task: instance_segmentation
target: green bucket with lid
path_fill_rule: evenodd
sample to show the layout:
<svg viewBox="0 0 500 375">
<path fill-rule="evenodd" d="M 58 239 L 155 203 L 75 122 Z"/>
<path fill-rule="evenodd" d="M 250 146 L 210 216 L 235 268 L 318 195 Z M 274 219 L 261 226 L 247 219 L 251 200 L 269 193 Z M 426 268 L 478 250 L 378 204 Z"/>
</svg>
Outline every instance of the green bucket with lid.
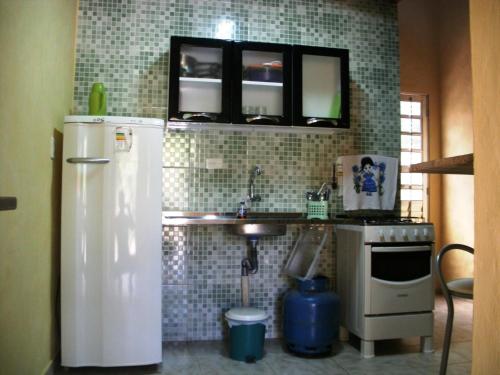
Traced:
<svg viewBox="0 0 500 375">
<path fill-rule="evenodd" d="M 266 328 L 265 323 L 268 318 L 267 314 L 263 311 L 252 307 L 234 308 L 226 312 L 225 316 L 230 329 L 229 346 L 230 357 L 235 360 L 252 363 L 263 358 L 263 351 Z"/>
</svg>

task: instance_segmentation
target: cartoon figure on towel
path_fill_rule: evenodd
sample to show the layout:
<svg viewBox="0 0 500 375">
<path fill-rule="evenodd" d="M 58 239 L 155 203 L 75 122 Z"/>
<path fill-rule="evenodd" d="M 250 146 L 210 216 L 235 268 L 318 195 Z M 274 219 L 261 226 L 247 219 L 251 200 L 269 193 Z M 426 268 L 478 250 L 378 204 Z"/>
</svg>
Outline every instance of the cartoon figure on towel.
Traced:
<svg viewBox="0 0 500 375">
<path fill-rule="evenodd" d="M 356 193 L 365 192 L 367 196 L 369 196 L 378 191 L 379 195 L 383 195 L 383 183 L 385 180 L 385 163 L 382 162 L 378 164 L 373 161 L 371 157 L 363 157 L 361 160 L 361 166 L 353 165 L 352 169 L 353 173 L 354 188 Z M 377 178 L 376 173 L 378 169 L 378 185 L 377 182 Z"/>
</svg>

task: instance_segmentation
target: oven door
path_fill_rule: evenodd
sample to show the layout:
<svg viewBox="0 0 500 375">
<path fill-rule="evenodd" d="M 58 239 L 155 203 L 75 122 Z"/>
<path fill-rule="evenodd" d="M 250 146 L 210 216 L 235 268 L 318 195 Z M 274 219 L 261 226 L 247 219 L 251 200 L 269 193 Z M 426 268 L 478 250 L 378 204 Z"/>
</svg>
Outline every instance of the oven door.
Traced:
<svg viewBox="0 0 500 375">
<path fill-rule="evenodd" d="M 371 274 L 367 281 L 369 301 L 366 313 L 370 315 L 402 313 L 430 311 L 434 308 L 434 295 L 432 271 L 432 244 L 427 245 L 405 246 L 372 246 L 370 252 L 370 264 Z"/>
</svg>

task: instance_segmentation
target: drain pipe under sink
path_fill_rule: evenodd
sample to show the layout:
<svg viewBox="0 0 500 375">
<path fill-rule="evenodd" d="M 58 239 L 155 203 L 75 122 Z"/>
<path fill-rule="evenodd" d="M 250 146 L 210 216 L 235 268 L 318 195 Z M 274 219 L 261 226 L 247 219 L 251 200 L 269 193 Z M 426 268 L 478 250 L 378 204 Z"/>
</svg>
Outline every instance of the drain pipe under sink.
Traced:
<svg viewBox="0 0 500 375">
<path fill-rule="evenodd" d="M 258 269 L 258 263 L 257 250 L 258 238 L 254 237 L 249 239 L 250 248 L 250 252 L 249 257 L 244 258 L 241 263 L 241 289 L 242 307 L 249 307 L 249 274 L 253 274 L 257 273 Z"/>
</svg>

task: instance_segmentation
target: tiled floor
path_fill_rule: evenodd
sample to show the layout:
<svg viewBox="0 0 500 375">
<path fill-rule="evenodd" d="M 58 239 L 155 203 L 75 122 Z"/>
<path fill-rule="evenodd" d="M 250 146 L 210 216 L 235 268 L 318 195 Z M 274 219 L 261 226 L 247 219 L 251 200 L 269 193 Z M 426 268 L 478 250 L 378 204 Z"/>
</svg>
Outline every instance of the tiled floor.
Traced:
<svg viewBox="0 0 500 375">
<path fill-rule="evenodd" d="M 405 374 L 438 374 L 441 356 L 442 342 L 447 310 L 444 300 L 438 296 L 436 302 L 434 344 L 435 352 L 431 354 L 423 354 L 419 352 L 419 338 L 380 341 L 375 344 L 376 357 L 371 359 L 362 359 L 359 354 L 359 344 L 355 338 L 348 343 L 339 343 L 330 357 L 311 359 L 299 358 L 284 351 L 279 340 L 267 340 L 265 346 L 266 356 L 255 364 L 248 364 L 232 360 L 227 356 L 227 349 L 223 342 L 208 342 L 164 343 L 163 364 L 161 370 L 155 366 L 100 369 L 96 368 L 64 369 L 59 368 L 55 370 L 55 374 L 132 374 L 198 374 L 202 375 L 257 374 L 262 375 L 271 374 L 282 375 L 305 374 L 309 375 L 320 374 L 382 375 Z M 455 299 L 455 321 L 447 375 L 461 375 L 470 374 L 471 363 L 472 315 L 472 301 Z"/>
</svg>

